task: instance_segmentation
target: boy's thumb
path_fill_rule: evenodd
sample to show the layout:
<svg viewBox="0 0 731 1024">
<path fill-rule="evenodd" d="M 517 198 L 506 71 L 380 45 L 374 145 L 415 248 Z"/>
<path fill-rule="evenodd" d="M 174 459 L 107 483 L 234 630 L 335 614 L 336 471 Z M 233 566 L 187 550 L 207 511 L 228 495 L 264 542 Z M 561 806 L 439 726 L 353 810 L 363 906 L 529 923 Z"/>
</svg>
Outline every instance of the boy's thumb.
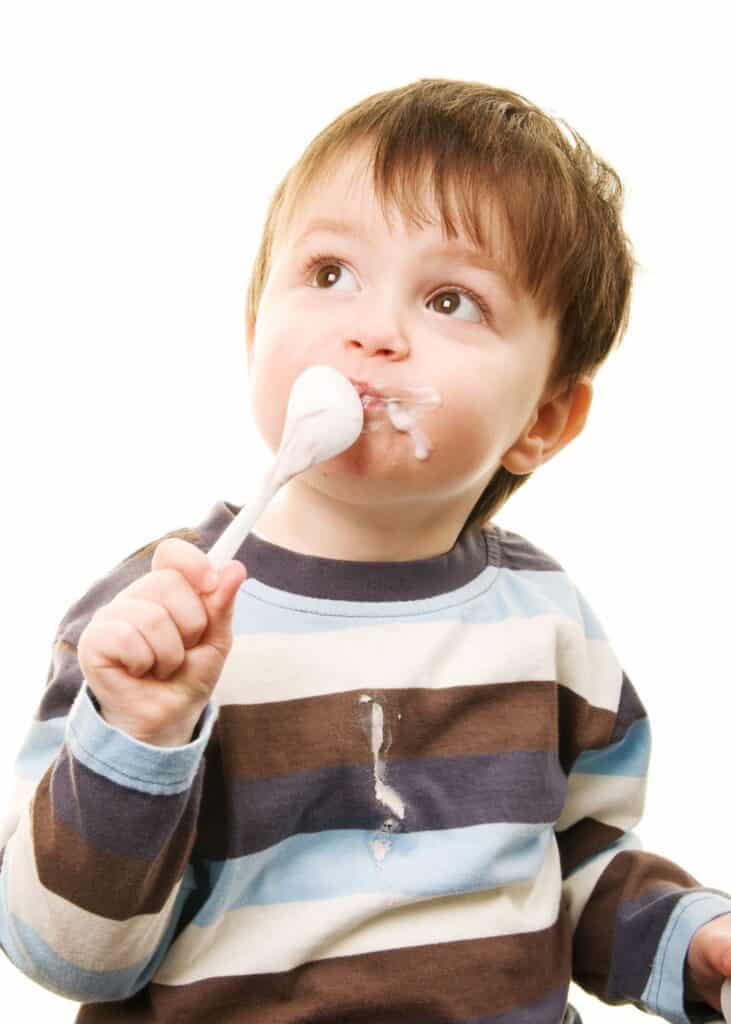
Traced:
<svg viewBox="0 0 731 1024">
<path fill-rule="evenodd" d="M 209 594 L 201 595 L 205 603 L 209 619 L 209 627 L 205 638 L 206 642 L 222 650 L 228 648 L 236 594 L 248 574 L 245 565 L 236 560 L 225 564 L 219 571 L 219 581 L 215 590 Z"/>
</svg>

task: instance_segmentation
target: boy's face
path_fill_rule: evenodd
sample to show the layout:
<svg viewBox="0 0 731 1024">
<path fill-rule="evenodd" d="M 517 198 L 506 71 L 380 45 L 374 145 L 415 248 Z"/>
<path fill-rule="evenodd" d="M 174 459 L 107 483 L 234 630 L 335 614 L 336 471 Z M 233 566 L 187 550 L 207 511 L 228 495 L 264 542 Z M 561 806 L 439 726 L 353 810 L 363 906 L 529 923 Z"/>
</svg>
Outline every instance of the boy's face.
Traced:
<svg viewBox="0 0 731 1024">
<path fill-rule="evenodd" d="M 348 451 L 307 471 L 299 478 L 333 498 L 360 504 L 425 507 L 432 501 L 467 514 L 502 461 L 512 472 L 530 472 L 520 437 L 534 425 L 557 342 L 555 321 L 541 320 L 530 296 L 513 291 L 496 271 L 477 267 L 459 251 L 472 245 L 466 238 L 446 241 L 434 208 L 434 223 L 416 228 L 403 220 L 394 206 L 390 211 L 391 225 L 384 218 L 356 150 L 326 180 L 315 185 L 298 203 L 288 229 L 277 238 L 253 336 L 247 337 L 252 405 L 258 428 L 273 452 L 279 448 L 290 389 L 299 373 L 313 364 L 330 364 L 351 379 L 368 382 L 387 392 L 389 387 L 432 387 L 440 393 L 442 406 L 425 414 L 420 424 L 434 448 L 425 461 L 415 458 L 412 438 L 385 423 L 381 429 L 364 432 Z M 315 223 L 326 219 L 347 222 L 353 228 L 348 234 Z M 483 299 L 485 313 L 465 290 Z M 311 260 L 324 257 L 318 268 Z"/>
</svg>

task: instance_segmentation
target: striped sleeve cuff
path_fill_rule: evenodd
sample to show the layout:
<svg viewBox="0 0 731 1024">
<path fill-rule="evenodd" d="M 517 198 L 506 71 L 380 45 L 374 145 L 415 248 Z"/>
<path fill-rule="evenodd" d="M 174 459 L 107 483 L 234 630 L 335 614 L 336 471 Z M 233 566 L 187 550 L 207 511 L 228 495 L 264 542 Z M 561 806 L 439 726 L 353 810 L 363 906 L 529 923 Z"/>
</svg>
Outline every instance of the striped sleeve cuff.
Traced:
<svg viewBox="0 0 731 1024">
<path fill-rule="evenodd" d="M 186 745 L 168 748 L 158 747 L 138 741 L 106 722 L 99 713 L 88 685 L 84 682 L 69 713 L 66 729 L 66 742 L 74 757 L 91 770 L 122 786 L 151 794 L 172 794 L 182 792 L 190 787 L 197 773 L 203 753 L 218 715 L 218 708 L 212 700 L 206 707 L 194 734 L 196 738 Z"/>
<path fill-rule="evenodd" d="M 686 1013 L 684 998 L 684 967 L 689 946 L 695 931 L 714 918 L 731 912 L 731 898 L 716 892 L 705 890 L 688 894 L 678 900 L 662 934 L 653 965 L 642 999 L 649 1011 L 677 1024 L 697 1024 L 701 1021 L 722 1020 L 721 1014 L 711 1008 L 697 1016 L 689 1017 Z"/>
</svg>

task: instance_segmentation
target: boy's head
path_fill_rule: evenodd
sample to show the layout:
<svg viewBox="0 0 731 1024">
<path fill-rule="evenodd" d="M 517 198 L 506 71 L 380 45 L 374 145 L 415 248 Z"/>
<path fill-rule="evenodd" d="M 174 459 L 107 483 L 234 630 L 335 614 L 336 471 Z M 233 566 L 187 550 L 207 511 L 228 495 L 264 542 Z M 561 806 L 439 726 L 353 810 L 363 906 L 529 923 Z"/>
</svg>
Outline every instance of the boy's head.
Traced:
<svg viewBox="0 0 731 1024">
<path fill-rule="evenodd" d="M 423 424 L 434 435 L 436 459 L 404 469 L 408 438 L 390 431 L 371 436 L 339 458 L 353 481 L 376 458 L 379 472 L 368 476 L 369 495 L 393 501 L 399 493 L 418 498 L 419 492 L 447 501 L 460 488 L 468 521 L 487 520 L 538 465 L 552 456 L 582 429 L 591 398 L 590 379 L 627 328 L 634 260 L 621 224 L 622 186 L 617 176 L 571 128 L 573 145 L 553 120 L 519 95 L 477 83 L 443 80 L 425 80 L 371 97 L 342 114 L 313 140 L 273 196 L 247 296 L 247 335 L 255 414 L 267 442 L 278 445 L 288 392 L 299 371 L 314 363 L 329 363 L 349 376 L 383 386 L 436 387 L 444 406 Z M 338 497 L 337 474 L 323 474 L 317 482 Z M 481 256 L 478 267 L 466 253 Z"/>
</svg>

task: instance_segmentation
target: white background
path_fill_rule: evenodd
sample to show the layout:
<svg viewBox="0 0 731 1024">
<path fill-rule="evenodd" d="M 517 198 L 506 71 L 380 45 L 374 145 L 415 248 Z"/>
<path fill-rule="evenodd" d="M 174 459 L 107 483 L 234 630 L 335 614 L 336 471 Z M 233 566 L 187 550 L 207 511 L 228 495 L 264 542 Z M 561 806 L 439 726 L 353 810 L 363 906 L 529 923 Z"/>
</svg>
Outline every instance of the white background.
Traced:
<svg viewBox="0 0 731 1024">
<path fill-rule="evenodd" d="M 0 724 L 0 804 L 9 800 L 14 758 L 44 688 L 56 626 L 71 603 L 124 556 L 168 530 L 197 524 L 220 497 L 241 504 L 269 456 L 248 418 L 243 296 L 272 190 L 314 134 L 341 111 L 371 93 L 433 76 L 481 80 L 519 92 L 574 126 L 618 170 L 626 188 L 625 223 L 643 268 L 637 276 L 631 326 L 619 350 L 598 374 L 592 414 L 583 436 L 537 473 L 496 518 L 557 557 L 587 596 L 651 714 L 654 751 L 642 838 L 646 848 L 676 860 L 705 884 L 731 891 L 731 864 L 727 855 L 729 667 L 727 641 L 728 520 L 729 208 L 726 150 L 730 82 L 721 4 L 404 3 L 260 4 L 141 0 L 46 3 L 21 0 L 0 5 L 0 308 L 4 501 L 2 508 L 4 703 Z M 78 1006 L 43 990 L 0 957 L 2 1002 L 51 1023 L 73 1021 Z M 588 1024 L 640 1020 L 634 1007 L 609 1008 L 574 988 L 572 999 Z"/>
</svg>

